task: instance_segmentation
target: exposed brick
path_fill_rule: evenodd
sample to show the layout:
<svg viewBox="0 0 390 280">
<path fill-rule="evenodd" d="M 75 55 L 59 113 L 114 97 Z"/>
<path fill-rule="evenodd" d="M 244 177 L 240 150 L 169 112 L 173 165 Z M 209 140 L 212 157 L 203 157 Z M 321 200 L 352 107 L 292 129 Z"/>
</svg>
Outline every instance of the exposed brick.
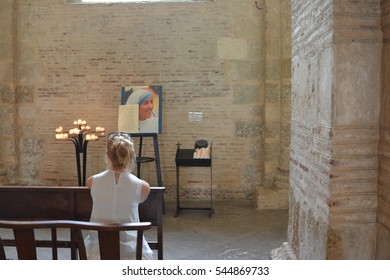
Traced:
<svg viewBox="0 0 390 280">
<path fill-rule="evenodd" d="M 74 120 L 80 118 L 85 119 L 92 126 L 103 126 L 109 131 L 116 131 L 121 86 L 130 85 L 161 84 L 163 88 L 163 133 L 159 137 L 162 172 L 167 196 L 175 194 L 175 144 L 179 141 L 186 147 L 193 147 L 195 139 L 206 139 L 213 144 L 213 183 L 217 190 L 214 195 L 223 198 L 255 198 L 257 188 L 267 188 L 261 176 L 249 176 L 254 172 L 230 172 L 238 166 L 260 166 L 255 174 L 263 174 L 262 164 L 270 158 L 272 168 L 280 167 L 272 157 L 257 153 L 268 153 L 260 139 L 265 135 L 262 126 L 267 109 L 264 103 L 267 82 L 278 89 L 267 94 L 270 99 L 280 99 L 281 93 L 288 96 L 290 48 L 290 27 L 271 29 L 274 17 L 282 23 L 279 14 L 272 11 L 283 9 L 289 11 L 289 5 L 272 2 L 268 13 L 248 12 L 253 3 L 236 1 L 222 1 L 199 3 L 175 3 L 152 5 L 139 3 L 104 5 L 73 5 L 68 1 L 35 1 L 25 0 L 13 5 L 11 1 L 1 1 L 3 27 L 0 48 L 0 80 L 1 102 L 6 105 L 0 114 L 2 131 L 8 136 L 0 136 L 2 143 L 13 143 L 12 150 L 4 151 L 7 173 L 14 182 L 21 181 L 31 184 L 77 184 L 74 148 L 71 142 L 54 141 L 54 129 L 60 125 L 69 130 Z M 101 139 L 88 146 L 88 176 L 104 169 L 105 140 Z M 208 190 L 197 189 L 201 184 L 208 185 L 208 181 L 195 182 L 199 172 L 191 172 L 188 176 L 184 175 L 186 194 L 195 194 L 199 197 Z M 262 34 L 267 31 L 270 37 L 285 38 L 277 44 L 287 44 L 279 50 L 266 47 Z M 156 178 L 153 163 L 142 166 L 142 177 L 154 185 Z M 287 80 L 275 81 L 265 75 L 267 61 L 284 66 L 273 68 L 272 73 Z M 189 122 L 188 113 L 192 111 L 203 112 L 203 121 L 199 123 Z M 26 142 L 40 143 L 42 149 L 39 156 L 25 147 Z M 274 149 L 271 155 L 285 156 L 290 142 L 284 141 L 279 149 Z M 153 152 L 151 143 L 145 141 L 144 153 L 148 155 Z M 273 141 L 279 141 L 281 131 L 271 135 Z M 289 127 L 289 120 L 286 114 L 282 126 Z M 280 112 L 289 112 L 289 101 Z M 263 24 L 266 15 L 269 26 Z M 289 198 L 283 193 L 284 201 Z"/>
</svg>

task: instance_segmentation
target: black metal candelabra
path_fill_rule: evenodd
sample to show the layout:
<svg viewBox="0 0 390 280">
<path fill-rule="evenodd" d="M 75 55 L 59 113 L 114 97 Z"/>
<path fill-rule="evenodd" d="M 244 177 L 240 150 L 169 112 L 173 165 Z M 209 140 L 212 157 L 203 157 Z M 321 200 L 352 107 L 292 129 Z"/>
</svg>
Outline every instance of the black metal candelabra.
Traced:
<svg viewBox="0 0 390 280">
<path fill-rule="evenodd" d="M 77 168 L 78 182 L 79 186 L 86 186 L 86 177 L 87 155 L 87 149 L 89 141 L 95 141 L 99 139 L 99 136 L 105 136 L 105 129 L 102 127 L 98 127 L 97 126 L 95 130 L 91 130 L 91 127 L 87 125 L 86 121 L 80 119 L 73 122 L 76 127 L 71 129 L 66 133 L 61 126 L 55 130 L 56 134 L 56 140 L 68 140 L 72 141 L 75 147 L 76 160 Z M 83 158 L 82 169 L 82 173 L 81 170 L 81 153 Z"/>
</svg>

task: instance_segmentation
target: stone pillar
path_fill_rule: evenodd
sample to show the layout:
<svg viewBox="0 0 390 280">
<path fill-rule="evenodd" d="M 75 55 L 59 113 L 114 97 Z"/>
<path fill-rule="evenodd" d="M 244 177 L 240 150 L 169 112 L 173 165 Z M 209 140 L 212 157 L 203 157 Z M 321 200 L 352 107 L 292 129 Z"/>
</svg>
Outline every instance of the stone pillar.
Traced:
<svg viewBox="0 0 390 280">
<path fill-rule="evenodd" d="M 0 46 L 0 127 L 0 185 L 6 185 L 15 180 L 17 176 L 18 160 L 16 151 L 17 147 L 15 139 L 16 130 L 15 121 L 17 114 L 15 85 L 16 75 L 15 62 L 16 54 L 15 47 L 16 27 L 14 8 L 13 6 L 14 2 L 13 0 L 5 0 L 0 2 L 0 21 L 1 25 L 0 34 L 1 41 Z"/>
<path fill-rule="evenodd" d="M 333 77 L 332 154 L 330 183 L 328 204 L 330 209 L 327 255 L 328 259 L 375 259 L 376 221 L 378 166 L 378 155 L 380 96 L 381 51 L 382 41 L 380 25 L 380 0 L 376 1 L 362 1 L 358 4 L 354 1 L 334 1 L 334 11 L 333 15 L 334 29 L 333 39 L 334 53 Z"/>
<path fill-rule="evenodd" d="M 378 222 L 377 235 L 376 258 L 379 259 L 390 259 L 390 220 L 389 216 L 390 210 L 390 0 L 384 0 L 382 3 L 382 23 L 383 37 L 382 60 L 382 85 L 381 108 L 380 134 L 379 153 L 378 186 L 378 205 L 377 218 Z"/>
<path fill-rule="evenodd" d="M 380 1 L 340 1 L 326 0 L 304 1 L 292 0 L 292 100 L 290 174 L 290 195 L 288 239 L 284 245 L 271 253 L 274 258 L 321 259 L 373 259 L 375 255 L 377 158 L 380 86 L 380 63 L 381 47 L 380 24 Z"/>
<path fill-rule="evenodd" d="M 288 208 L 288 188 L 289 166 L 290 134 L 290 128 L 291 56 L 291 1 L 286 0 L 278 1 L 268 0 L 270 1 L 263 1 L 261 6 L 265 14 L 265 34 L 263 40 L 265 46 L 264 85 L 263 112 L 263 149 L 262 153 L 263 167 L 263 174 L 262 185 L 257 188 L 257 209 L 284 209 Z"/>
</svg>

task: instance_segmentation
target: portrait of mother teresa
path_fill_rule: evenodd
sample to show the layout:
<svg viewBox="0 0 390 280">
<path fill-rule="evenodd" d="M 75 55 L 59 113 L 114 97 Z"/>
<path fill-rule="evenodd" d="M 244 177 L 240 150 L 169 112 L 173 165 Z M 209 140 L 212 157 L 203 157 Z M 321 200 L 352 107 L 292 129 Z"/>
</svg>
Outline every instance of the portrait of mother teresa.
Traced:
<svg viewBox="0 0 390 280">
<path fill-rule="evenodd" d="M 126 105 L 131 104 L 138 104 L 139 108 L 139 133 L 158 133 L 158 117 L 154 110 L 154 103 L 153 96 L 151 92 L 145 89 L 137 89 L 129 96 L 127 100 Z"/>
</svg>

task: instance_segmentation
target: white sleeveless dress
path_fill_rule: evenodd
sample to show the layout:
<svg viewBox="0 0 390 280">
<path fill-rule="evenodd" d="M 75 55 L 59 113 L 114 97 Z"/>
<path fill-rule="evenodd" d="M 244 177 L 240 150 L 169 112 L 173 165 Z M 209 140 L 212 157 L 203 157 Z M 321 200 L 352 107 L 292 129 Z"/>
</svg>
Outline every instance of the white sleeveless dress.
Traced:
<svg viewBox="0 0 390 280">
<path fill-rule="evenodd" d="M 115 171 L 108 170 L 93 176 L 91 194 L 93 203 L 90 221 L 93 222 L 116 223 L 133 222 L 139 222 L 138 206 L 141 199 L 141 180 L 129 172 L 122 172 L 119 177 L 117 185 L 115 179 Z M 136 241 L 137 231 L 126 231 L 121 233 L 120 238 L 120 251 L 121 259 L 135 259 Z M 85 239 L 85 243 L 88 259 L 99 259 L 99 244 L 97 232 L 91 231 Z M 153 259 L 153 253 L 144 237 L 143 242 L 143 259 Z"/>
</svg>

